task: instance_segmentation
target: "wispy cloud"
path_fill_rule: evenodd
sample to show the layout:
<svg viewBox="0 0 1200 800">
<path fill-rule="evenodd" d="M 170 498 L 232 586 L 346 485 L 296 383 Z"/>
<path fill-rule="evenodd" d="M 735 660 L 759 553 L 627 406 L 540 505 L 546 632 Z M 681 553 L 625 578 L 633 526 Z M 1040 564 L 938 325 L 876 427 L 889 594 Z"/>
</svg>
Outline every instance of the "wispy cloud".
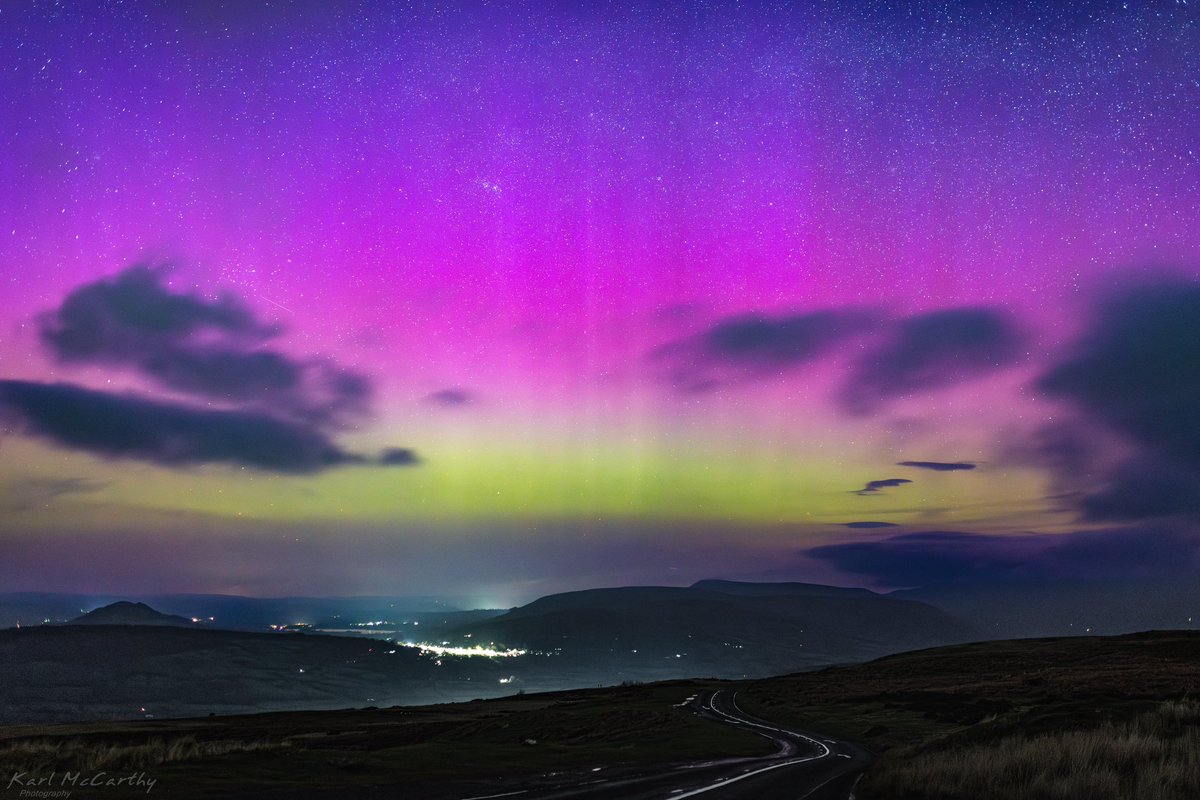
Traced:
<svg viewBox="0 0 1200 800">
<path fill-rule="evenodd" d="M 426 402 L 445 408 L 459 408 L 471 405 L 477 402 L 477 398 L 475 394 L 463 388 L 453 387 L 432 392 L 425 397 Z"/>
<path fill-rule="evenodd" d="M 852 493 L 860 495 L 868 495 L 878 493 L 887 488 L 892 488 L 912 483 L 910 479 L 894 478 L 874 480 L 868 482 L 862 489 L 856 490 Z"/>
<path fill-rule="evenodd" d="M 99 492 L 108 486 L 108 482 L 91 480 L 78 477 L 65 478 L 22 478 L 0 486 L 0 509 L 9 512 L 20 512 L 42 508 L 64 497 L 75 495 L 87 495 Z"/>
<path fill-rule="evenodd" d="M 967 471 L 976 469 L 977 464 L 970 462 L 947 462 L 925 461 L 901 461 L 896 464 L 900 466 L 944 472 L 955 471 Z"/>
<path fill-rule="evenodd" d="M 873 312 L 855 309 L 825 310 L 787 315 L 747 314 L 724 318 L 699 333 L 661 346 L 650 355 L 673 388 L 684 393 L 702 393 L 723 385 L 776 375 L 783 370 L 792 369 L 826 356 L 840 343 L 864 332 L 877 323 L 878 315 Z"/>
<path fill-rule="evenodd" d="M 1023 338 L 1006 314 L 996 309 L 972 307 L 937 310 L 898 321 L 887 330 L 876 345 L 866 351 L 853 365 L 840 397 L 843 408 L 855 414 L 870 414 L 890 400 L 957 384 L 1013 364 L 1019 358 Z"/>
</svg>

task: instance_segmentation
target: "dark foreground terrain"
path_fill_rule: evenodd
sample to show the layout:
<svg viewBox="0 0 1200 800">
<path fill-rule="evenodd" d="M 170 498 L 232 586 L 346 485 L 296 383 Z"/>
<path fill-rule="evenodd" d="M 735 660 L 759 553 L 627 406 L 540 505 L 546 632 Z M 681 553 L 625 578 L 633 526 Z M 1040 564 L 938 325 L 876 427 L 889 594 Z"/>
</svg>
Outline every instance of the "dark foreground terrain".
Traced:
<svg viewBox="0 0 1200 800">
<path fill-rule="evenodd" d="M 868 663 L 778 678 L 749 685 L 740 694 L 743 709 L 785 723 L 798 723 L 859 742 L 882 754 L 857 789 L 860 800 L 917 800 L 1042 798 L 1058 800 L 1148 798 L 1171 800 L 1200 797 L 1200 634 L 1190 631 L 1141 633 L 1122 636 L 995 641 L 899 654 Z"/>
<path fill-rule="evenodd" d="M 847 798 L 852 787 L 858 800 L 917 798 L 1194 799 L 1200 778 L 1200 647 L 1200 633 L 1158 632 L 1126 636 L 1008 641 L 946 647 L 897 655 L 868 663 L 751 682 L 685 681 L 541 694 L 419 708 L 369 709 L 0 729 L 1 798 L 22 796 L 34 780 L 47 779 L 47 791 L 73 775 L 72 797 L 172 797 L 388 797 L 457 798 L 503 795 L 526 798 L 767 797 Z M 81 787 L 79 782 L 101 773 L 123 785 Z"/>
</svg>

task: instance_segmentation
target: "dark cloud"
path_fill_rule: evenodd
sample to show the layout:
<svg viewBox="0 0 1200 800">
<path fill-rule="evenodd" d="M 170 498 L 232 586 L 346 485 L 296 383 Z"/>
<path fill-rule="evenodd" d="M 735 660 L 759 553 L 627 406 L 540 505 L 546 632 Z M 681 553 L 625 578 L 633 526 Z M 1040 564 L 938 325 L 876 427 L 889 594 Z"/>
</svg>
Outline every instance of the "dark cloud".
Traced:
<svg viewBox="0 0 1200 800">
<path fill-rule="evenodd" d="M 849 339 L 868 333 L 880 339 L 853 365 L 841 396 L 842 405 L 854 414 L 871 413 L 887 400 L 965 381 L 1012 364 L 1018 359 L 1024 338 L 1006 315 L 995 309 L 969 307 L 939 310 L 887 323 L 878 312 L 860 309 L 825 310 L 801 314 L 776 316 L 753 312 L 723 319 L 697 334 L 659 347 L 650 356 L 671 384 L 682 393 L 702 393 L 729 384 L 777 377 L 781 372 L 824 358 Z"/>
<path fill-rule="evenodd" d="M 1112 448 L 1112 434 L 1096 425 L 1083 425 L 1081 420 L 1071 419 L 1066 415 L 1058 415 L 1052 423 L 1039 426 L 1031 431 L 1009 430 L 1001 432 L 997 456 L 1004 464 L 1045 470 L 1051 481 L 1046 499 L 1054 501 L 1056 510 L 1063 512 L 1078 511 L 1080 498 L 1096 490 L 1111 467 L 1112 458 L 1105 454 Z"/>
<path fill-rule="evenodd" d="M 831 345 L 850 334 L 859 332 L 867 318 L 860 314 L 840 311 L 821 311 L 812 313 L 774 318 L 760 315 L 749 315 L 722 320 L 701 335 L 704 351 L 714 357 L 770 368 L 808 361 L 825 352 Z"/>
<path fill-rule="evenodd" d="M 455 408 L 470 405 L 477 401 L 474 394 L 464 389 L 458 388 L 449 388 L 437 391 L 426 396 L 426 401 L 445 408 Z"/>
<path fill-rule="evenodd" d="M 894 523 L 878 521 L 855 521 L 857 522 L 846 523 L 844 526 L 851 529 L 874 529 L 900 527 Z"/>
<path fill-rule="evenodd" d="M 1056 534 L 1032 534 L 1001 536 L 954 532 L 929 532 L 905 534 L 874 541 L 827 545 L 807 550 L 806 555 L 846 572 L 867 577 L 879 585 L 906 587 L 950 583 L 970 583 L 1036 579 L 1109 579 L 1158 576 L 1192 570 L 1200 563 L 1200 537 L 1194 531 L 1165 527 L 1138 527 Z"/>
<path fill-rule="evenodd" d="M 413 450 L 406 448 L 389 448 L 384 450 L 377 460 L 377 463 L 387 466 L 412 466 L 421 463 L 419 457 Z"/>
<path fill-rule="evenodd" d="M 867 483 L 862 489 L 854 491 L 855 494 L 863 495 L 876 493 L 886 488 L 890 488 L 912 483 L 910 479 L 890 478 L 888 479 L 874 480 Z"/>
<path fill-rule="evenodd" d="M 1091 323 L 1069 356 L 1043 374 L 1036 385 L 1046 395 L 1069 402 L 1080 416 L 1059 425 L 1065 431 L 1089 425 L 1120 437 L 1125 451 L 1132 445 L 1135 452 L 1111 463 L 1101 462 L 1077 436 L 1060 435 L 1060 446 L 1050 449 L 1048 463 L 1062 484 L 1072 486 L 1084 519 L 1124 521 L 1182 514 L 1200 515 L 1200 283 L 1169 281 L 1127 289 L 1104 299 L 1094 311 Z"/>
<path fill-rule="evenodd" d="M 158 349 L 164 342 L 182 342 L 199 333 L 214 332 L 246 341 L 260 341 L 277 334 L 276 328 L 258 322 L 251 311 L 227 295 L 211 301 L 194 294 L 172 293 L 163 284 L 164 270 L 137 264 L 110 278 L 79 286 L 68 295 L 58 309 L 43 316 L 40 321 L 42 339 L 58 357 L 65 361 L 92 361 L 135 360 Z"/>
<path fill-rule="evenodd" d="M 110 458 L 131 458 L 171 466 L 211 463 L 225 463 L 287 473 L 309 473 L 337 465 L 363 462 L 363 457 L 342 450 L 318 429 L 258 412 L 202 409 L 143 398 L 135 395 L 103 392 L 63 383 L 48 384 L 0 379 L 0 414 L 19 430 L 63 446 Z"/>
<path fill-rule="evenodd" d="M 680 391 L 688 393 L 704 392 L 722 385 L 771 376 L 827 355 L 836 345 L 873 327 L 877 321 L 877 314 L 860 310 L 823 310 L 809 313 L 778 316 L 754 313 L 725 318 L 696 335 L 664 345 L 653 352 L 651 358 L 664 369 L 666 378 Z"/>
<path fill-rule="evenodd" d="M 1116 466 L 1107 477 L 1101 488 L 1083 494 L 1078 500 L 1084 519 L 1095 521 L 1130 521 L 1182 514 L 1200 515 L 1200 472 L 1185 465 L 1174 465 L 1150 458 L 1127 460 Z"/>
<path fill-rule="evenodd" d="M 67 296 L 59 308 L 39 318 L 41 339 L 63 363 L 94 363 L 127 366 L 173 390 L 239 406 L 251 405 L 297 419 L 327 423 L 339 422 L 365 412 L 370 393 L 370 382 L 363 376 L 320 359 L 299 359 L 263 347 L 263 343 L 281 333 L 281 328 L 259 321 L 251 311 L 228 294 L 212 301 L 195 294 L 172 292 L 164 283 L 165 271 L 136 265 L 116 275 L 78 287 Z"/>
<path fill-rule="evenodd" d="M 977 464 L 969 462 L 945 462 L 923 461 L 901 461 L 897 465 L 907 467 L 938 471 L 964 471 L 976 469 Z"/>
<path fill-rule="evenodd" d="M 1169 458 L 1200 467 L 1200 283 L 1172 283 L 1140 288 L 1110 299 L 1099 308 L 1092 324 L 1072 356 L 1043 375 L 1037 386 L 1048 395 L 1069 400 L 1089 416 L 1126 435 L 1145 448 Z"/>
<path fill-rule="evenodd" d="M 905 534 L 871 542 L 854 542 L 821 546 L 805 551 L 809 557 L 829 563 L 840 571 L 866 576 L 878 583 L 889 586 L 915 586 L 958 580 L 976 580 L 1019 570 L 1029 557 L 1028 547 L 1018 547 L 995 537 L 953 532 L 924 532 Z"/>
<path fill-rule="evenodd" d="M 1064 476 L 1083 476 L 1091 465 L 1097 464 L 1102 459 L 1101 432 L 1087 429 L 1075 422 L 1059 421 L 1050 425 L 1044 425 L 1025 435 L 1013 433 L 1005 436 L 1001 448 L 1001 456 L 1005 461 L 1016 464 L 1042 467 Z"/>
<path fill-rule="evenodd" d="M 228 350 L 193 347 L 166 350 L 147 357 L 139 365 L 142 372 L 175 390 L 237 404 L 251 404 L 301 419 L 323 422 L 333 422 L 365 413 L 371 387 L 365 377 L 339 368 L 321 360 L 298 361 L 277 352 L 262 350 L 243 352 Z"/>
<path fill-rule="evenodd" d="M 299 359 L 261 346 L 282 331 L 278 327 L 258 320 L 253 312 L 229 293 L 213 299 L 168 288 L 164 269 L 136 265 L 116 275 L 77 287 L 56 309 L 39 317 L 41 340 L 63 364 L 123 365 L 168 389 L 202 398 L 206 407 L 130 394 L 116 394 L 64 383 L 0 380 L 0 418 L 21 432 L 103 457 L 136 459 L 167 466 L 223 463 L 285 473 L 308 473 L 345 464 L 410 465 L 420 463 L 414 451 L 393 447 L 374 459 L 346 451 L 334 442 L 330 435 L 351 418 L 366 413 L 371 387 L 367 377 L 319 358 Z"/>
<path fill-rule="evenodd" d="M 881 343 L 868 351 L 854 366 L 843 390 L 841 399 L 845 408 L 853 413 L 870 413 L 888 400 L 959 383 L 1012 364 L 1018 359 L 1023 338 L 1006 315 L 996 310 L 985 308 L 955 308 L 935 311 L 907 318 L 896 323 Z"/>
</svg>

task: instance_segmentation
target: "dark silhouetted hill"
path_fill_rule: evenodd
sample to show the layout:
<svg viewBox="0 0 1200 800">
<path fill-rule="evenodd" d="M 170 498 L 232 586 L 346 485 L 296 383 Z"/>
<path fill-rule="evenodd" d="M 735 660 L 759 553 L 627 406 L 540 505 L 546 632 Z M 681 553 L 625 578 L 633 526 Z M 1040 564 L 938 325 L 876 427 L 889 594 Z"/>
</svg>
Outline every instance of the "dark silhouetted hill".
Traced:
<svg viewBox="0 0 1200 800">
<path fill-rule="evenodd" d="M 179 616 L 163 614 L 140 602 L 119 601 L 90 611 L 70 621 L 69 625 L 135 625 L 192 627 L 196 624 L 190 619 Z"/>
<path fill-rule="evenodd" d="M 547 596 L 495 618 L 458 630 L 461 635 L 471 634 L 472 639 L 558 654 L 565 664 L 583 661 L 627 678 L 642 679 L 689 676 L 743 677 L 762 676 L 828 664 L 860 661 L 899 651 L 971 640 L 977 632 L 944 612 L 923 603 L 884 597 L 866 591 L 798 584 L 744 584 L 707 580 L 693 587 L 630 587 L 581 591 Z"/>
</svg>

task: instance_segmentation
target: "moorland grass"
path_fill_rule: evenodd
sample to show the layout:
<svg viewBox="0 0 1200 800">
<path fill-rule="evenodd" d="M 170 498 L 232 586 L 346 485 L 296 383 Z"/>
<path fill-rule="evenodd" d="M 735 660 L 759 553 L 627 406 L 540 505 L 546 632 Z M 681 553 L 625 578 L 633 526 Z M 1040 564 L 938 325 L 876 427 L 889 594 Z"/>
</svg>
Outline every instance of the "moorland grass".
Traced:
<svg viewBox="0 0 1200 800">
<path fill-rule="evenodd" d="M 860 800 L 942 800 L 970 797 L 974 800 L 1081 800 L 1194 800 L 1200 792 L 1200 702 L 1184 699 L 1162 703 L 1155 709 L 1124 722 L 1107 721 L 1092 729 L 1028 736 L 1016 733 L 994 739 L 945 746 L 935 743 L 890 751 L 866 776 L 857 790 Z"/>
</svg>

